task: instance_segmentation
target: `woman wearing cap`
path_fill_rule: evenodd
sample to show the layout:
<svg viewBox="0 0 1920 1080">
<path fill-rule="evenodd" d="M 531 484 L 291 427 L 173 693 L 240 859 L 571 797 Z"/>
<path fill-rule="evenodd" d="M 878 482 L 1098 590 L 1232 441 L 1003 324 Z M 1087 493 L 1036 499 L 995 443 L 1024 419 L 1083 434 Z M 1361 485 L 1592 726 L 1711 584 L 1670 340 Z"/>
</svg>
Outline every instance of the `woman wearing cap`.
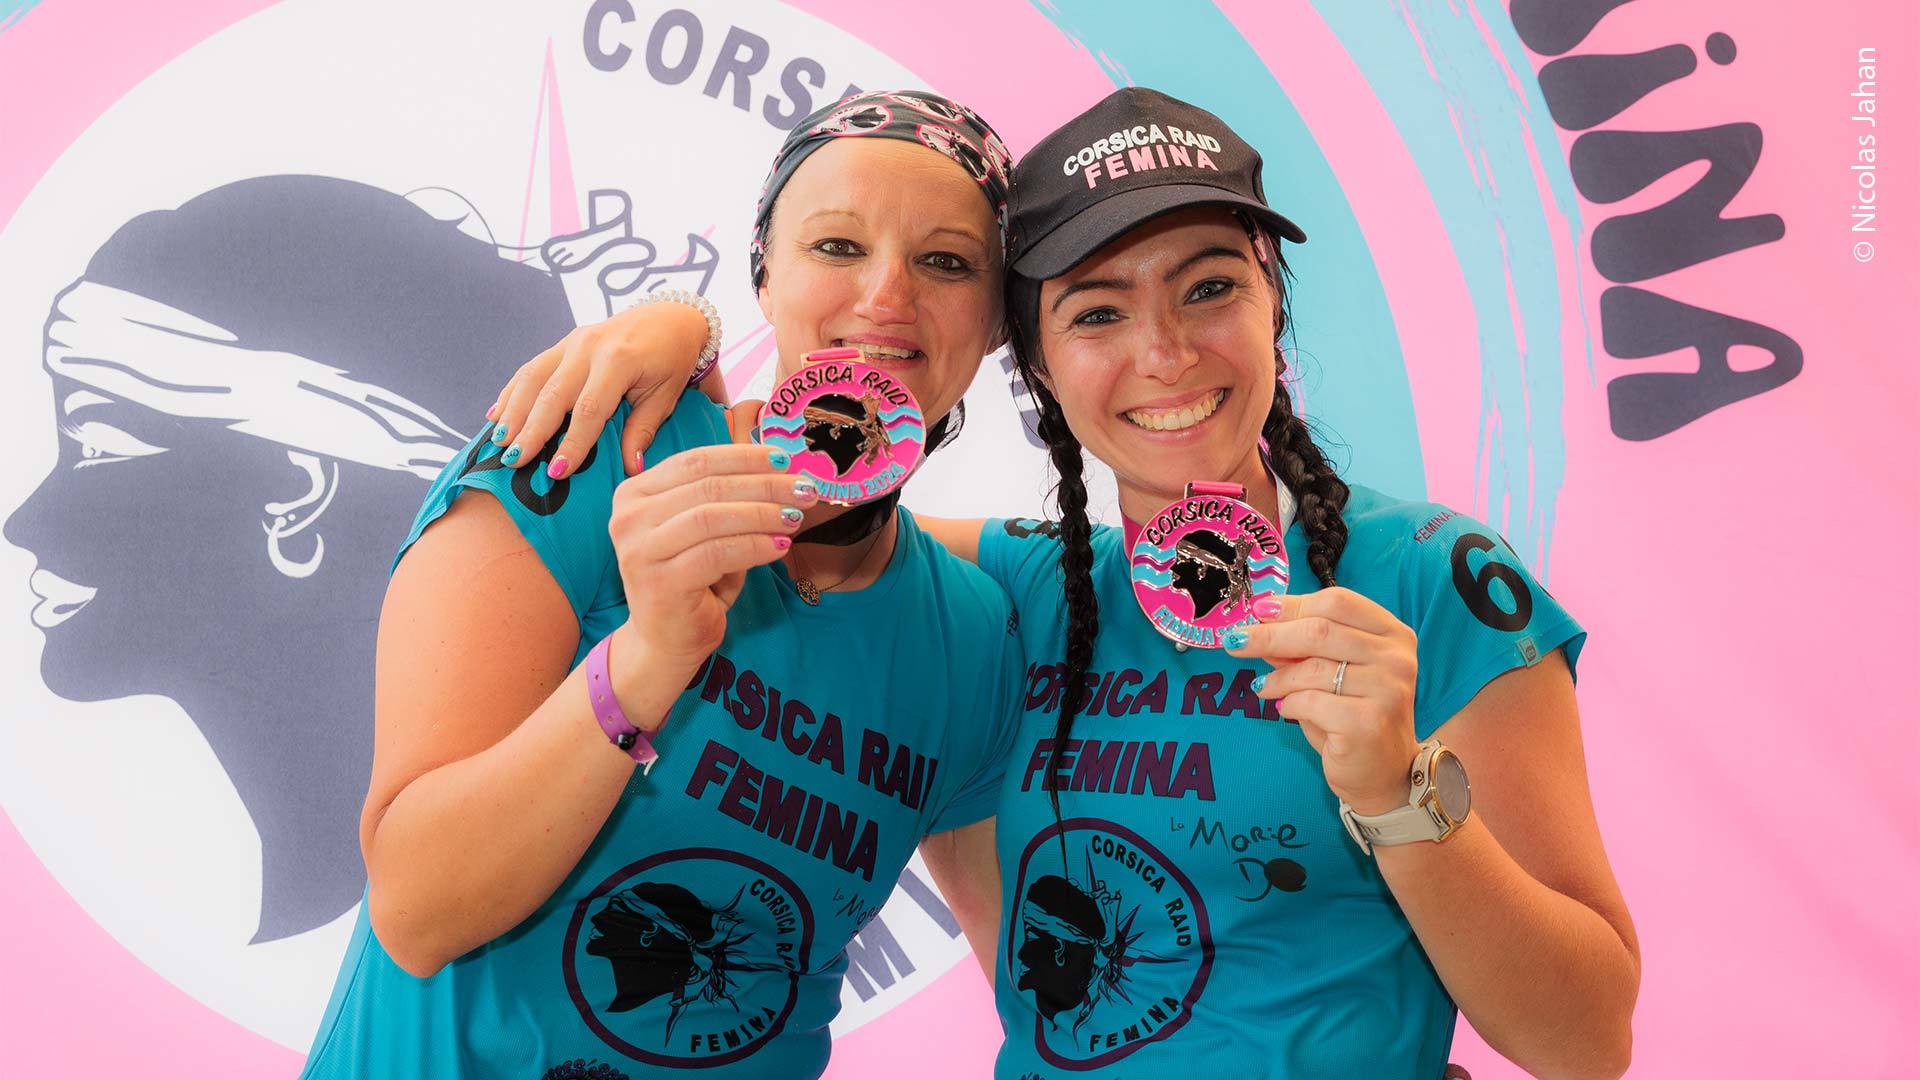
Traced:
<svg viewBox="0 0 1920 1080">
<path fill-rule="evenodd" d="M 1585 777 L 1572 673 L 1585 634 L 1489 527 L 1433 504 L 1405 502 L 1341 481 L 1289 405 L 1277 341 L 1286 323 L 1279 239 L 1302 243 L 1305 233 L 1265 205 L 1258 155 L 1213 115 L 1149 90 L 1122 89 L 1041 142 L 1016 173 L 1007 305 L 1017 360 L 1040 405 L 1041 431 L 1060 476 L 1058 520 L 931 524 L 954 551 L 976 560 L 1013 595 L 1033 668 L 996 823 L 1003 898 L 995 991 L 1006 1035 L 995 1072 L 1005 1078 L 1107 1069 L 1123 1075 L 1222 1074 L 1439 1078 L 1460 1009 L 1494 1048 L 1540 1076 L 1618 1076 L 1627 1066 L 1639 969 L 1637 938 L 1600 841 Z M 1178 648 L 1135 600 L 1168 566 L 1140 563 L 1190 484 L 1239 496 L 1280 528 L 1293 572 L 1285 593 L 1250 603 L 1257 622 L 1222 634 L 1224 649 Z M 1114 469 L 1126 528 L 1089 525 L 1081 476 L 1083 447 Z M 1188 550 L 1202 568 L 1220 553 Z M 593 373 L 624 387 L 628 374 Z"/>
<path fill-rule="evenodd" d="M 1006 595 L 976 568 L 949 555 L 888 498 L 843 511 L 787 472 L 783 453 L 749 441 L 754 416 L 724 412 L 690 390 L 651 442 L 652 469 L 625 483 L 617 435 L 596 439 L 567 467 L 552 444 L 525 447 L 487 428 L 439 473 L 394 569 L 379 628 L 374 768 L 362 826 L 370 892 L 304 1073 L 310 1077 L 620 1077 L 694 1068 L 711 1077 L 813 1077 L 825 1069 L 849 940 L 882 905 L 920 840 L 961 923 L 977 933 L 996 905 L 991 875 L 972 881 L 941 873 L 966 851 L 991 866 L 991 813 L 1014 724 L 1023 662 Z M 1006 169 L 989 158 L 990 128 L 933 94 L 868 94 L 807 117 L 785 142 L 763 194 L 751 267 L 787 373 L 811 350 L 850 345 L 914 393 L 929 422 L 920 440 L 934 447 L 957 421 L 952 412 L 999 333 Z M 713 356 L 712 313 L 674 304 L 663 340 Z"/>
</svg>

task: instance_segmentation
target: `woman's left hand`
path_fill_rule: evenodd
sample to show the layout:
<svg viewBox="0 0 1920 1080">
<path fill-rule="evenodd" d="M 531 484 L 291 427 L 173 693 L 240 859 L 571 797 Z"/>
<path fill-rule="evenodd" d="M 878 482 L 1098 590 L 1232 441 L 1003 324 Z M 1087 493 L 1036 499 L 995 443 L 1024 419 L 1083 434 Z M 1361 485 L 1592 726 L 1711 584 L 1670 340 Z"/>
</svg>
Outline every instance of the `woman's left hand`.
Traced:
<svg viewBox="0 0 1920 1080">
<path fill-rule="evenodd" d="M 1239 628 L 1245 643 L 1225 650 L 1232 656 L 1267 660 L 1273 670 L 1256 684 L 1259 697 L 1279 700 L 1281 716 L 1296 721 L 1321 758 L 1329 788 L 1359 814 L 1380 814 L 1407 804 L 1410 788 L 1409 769 L 1419 749 L 1414 730 L 1414 697 L 1418 664 L 1415 633 L 1382 606 L 1352 590 L 1336 587 L 1307 594 L 1261 599 L 1254 608 L 1260 623 Z"/>
<path fill-rule="evenodd" d="M 574 328 L 563 340 L 522 365 L 510 379 L 486 417 L 497 423 L 493 442 L 519 449 L 526 460 L 533 460 L 564 422 L 567 434 L 551 457 L 554 479 L 566 477 L 584 460 L 622 399 L 633 405 L 622 433 L 623 476 L 640 472 L 640 456 L 671 413 L 708 339 L 709 328 L 704 315 L 686 302 L 639 304 L 604 321 Z M 721 381 L 711 374 L 702 387 L 724 397 Z"/>
</svg>

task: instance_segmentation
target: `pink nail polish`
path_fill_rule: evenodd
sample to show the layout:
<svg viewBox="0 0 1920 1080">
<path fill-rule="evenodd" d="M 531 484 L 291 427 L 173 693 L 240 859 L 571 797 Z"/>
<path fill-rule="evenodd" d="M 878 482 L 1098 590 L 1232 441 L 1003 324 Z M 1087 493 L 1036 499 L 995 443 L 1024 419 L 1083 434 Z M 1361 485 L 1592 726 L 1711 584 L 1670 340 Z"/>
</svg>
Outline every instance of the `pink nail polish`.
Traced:
<svg viewBox="0 0 1920 1080">
<path fill-rule="evenodd" d="M 644 451 L 636 451 L 634 458 L 635 468 L 636 473 L 644 471 L 645 467 Z"/>
<path fill-rule="evenodd" d="M 1261 597 L 1252 605 L 1252 611 L 1256 618 L 1264 621 L 1278 617 L 1283 609 L 1281 601 L 1273 597 Z"/>
<path fill-rule="evenodd" d="M 567 471 L 568 463 L 564 457 L 556 456 L 550 463 L 547 473 L 551 479 L 558 479 Z"/>
<path fill-rule="evenodd" d="M 499 410 L 499 405 L 495 404 L 489 408 L 486 414 L 486 419 L 491 420 L 495 419 Z"/>
<path fill-rule="evenodd" d="M 788 550 L 791 546 L 792 541 L 789 537 L 777 535 L 772 537 L 773 543 L 777 550 L 784 551 Z"/>
</svg>

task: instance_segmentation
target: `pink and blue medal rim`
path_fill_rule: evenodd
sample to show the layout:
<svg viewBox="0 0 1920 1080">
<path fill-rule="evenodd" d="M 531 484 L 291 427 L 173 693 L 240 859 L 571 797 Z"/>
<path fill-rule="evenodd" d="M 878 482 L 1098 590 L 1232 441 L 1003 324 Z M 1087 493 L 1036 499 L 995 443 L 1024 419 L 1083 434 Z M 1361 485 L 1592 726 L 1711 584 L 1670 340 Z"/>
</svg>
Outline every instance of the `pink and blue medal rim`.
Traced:
<svg viewBox="0 0 1920 1080">
<path fill-rule="evenodd" d="M 1256 622 L 1252 607 L 1259 599 L 1285 595 L 1290 575 L 1282 530 L 1245 500 L 1245 488 L 1237 484 L 1196 481 L 1188 484 L 1185 497 L 1168 504 L 1137 528 L 1130 526 L 1129 572 L 1136 601 L 1154 629 L 1183 648 L 1223 648 L 1222 637 L 1227 630 Z"/>
<path fill-rule="evenodd" d="M 855 348 L 839 348 L 809 352 L 805 365 L 772 389 L 757 425 L 754 440 L 789 453 L 788 473 L 809 477 L 820 491 L 822 503 L 851 507 L 886 497 L 905 483 L 925 457 L 925 418 L 910 388 L 897 375 L 858 359 L 862 354 Z"/>
</svg>

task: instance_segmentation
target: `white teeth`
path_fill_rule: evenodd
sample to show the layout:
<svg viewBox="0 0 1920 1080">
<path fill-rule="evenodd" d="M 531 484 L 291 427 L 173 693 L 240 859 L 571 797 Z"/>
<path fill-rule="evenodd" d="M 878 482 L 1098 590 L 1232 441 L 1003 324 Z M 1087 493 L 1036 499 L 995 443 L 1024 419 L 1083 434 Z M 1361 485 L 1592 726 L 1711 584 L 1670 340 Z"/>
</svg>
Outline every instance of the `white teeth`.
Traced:
<svg viewBox="0 0 1920 1080">
<path fill-rule="evenodd" d="M 899 348 L 867 343 L 854 343 L 854 347 L 860 350 L 864 356 L 869 358 L 910 359 L 920 354 L 918 350 Z"/>
<path fill-rule="evenodd" d="M 1220 389 L 1199 402 L 1182 408 L 1161 410 L 1139 409 L 1127 411 L 1124 415 L 1134 424 L 1150 430 L 1179 430 L 1194 426 L 1211 416 L 1225 398 L 1225 391 Z"/>
<path fill-rule="evenodd" d="M 37 570 L 30 576 L 29 587 L 42 600 L 32 611 L 31 618 L 35 625 L 43 629 L 51 629 L 77 614 L 97 593 L 97 589 L 76 584 L 45 570 Z"/>
</svg>

